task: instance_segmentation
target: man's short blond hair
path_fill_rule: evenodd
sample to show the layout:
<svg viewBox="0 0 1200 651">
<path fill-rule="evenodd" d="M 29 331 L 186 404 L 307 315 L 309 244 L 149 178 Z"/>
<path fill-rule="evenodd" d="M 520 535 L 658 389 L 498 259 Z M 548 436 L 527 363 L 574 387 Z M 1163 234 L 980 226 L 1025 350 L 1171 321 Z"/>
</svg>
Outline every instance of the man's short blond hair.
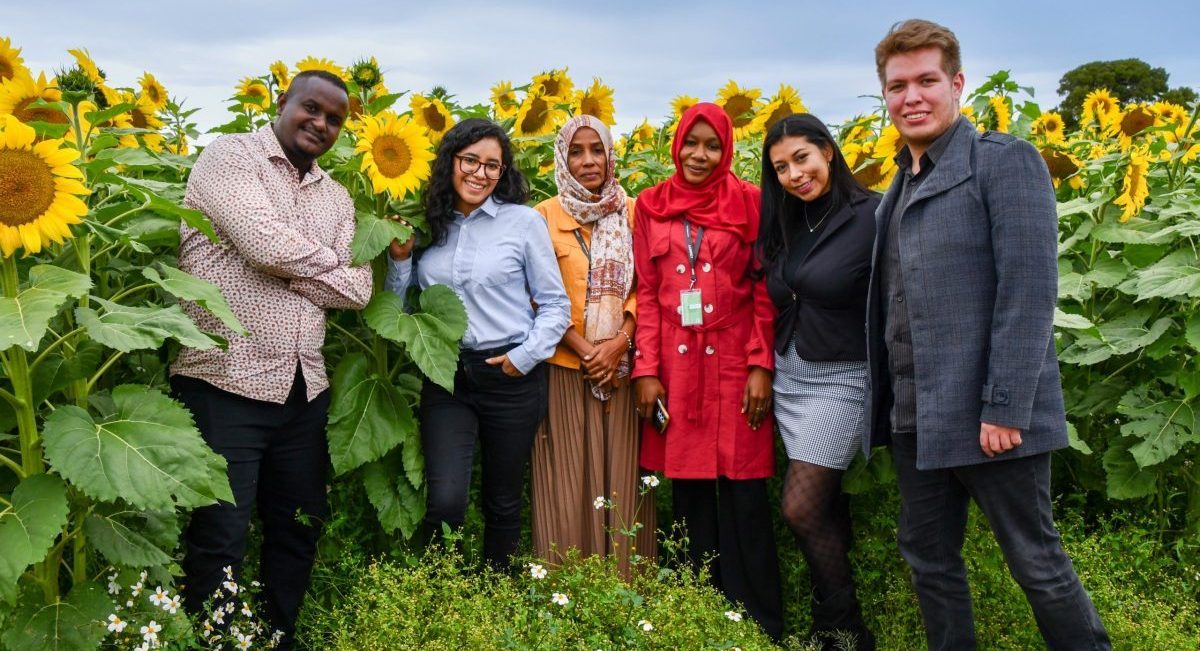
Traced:
<svg viewBox="0 0 1200 651">
<path fill-rule="evenodd" d="M 875 48 L 877 71 L 881 84 L 886 83 L 885 72 L 887 61 L 895 55 L 930 47 L 938 48 L 942 53 L 942 66 L 948 77 L 953 77 L 962 70 L 959 41 L 951 30 L 934 22 L 920 19 L 910 19 L 894 24 L 886 35 Z"/>
</svg>

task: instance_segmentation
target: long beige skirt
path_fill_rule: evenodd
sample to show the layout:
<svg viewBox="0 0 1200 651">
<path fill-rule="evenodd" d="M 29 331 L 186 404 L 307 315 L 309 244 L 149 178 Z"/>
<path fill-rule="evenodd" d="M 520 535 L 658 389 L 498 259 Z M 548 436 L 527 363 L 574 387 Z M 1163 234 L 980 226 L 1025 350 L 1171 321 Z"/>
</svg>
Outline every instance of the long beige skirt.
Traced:
<svg viewBox="0 0 1200 651">
<path fill-rule="evenodd" d="M 654 562 L 657 558 L 657 516 L 653 489 L 643 495 L 638 463 L 639 429 L 631 387 L 627 384 L 617 389 L 611 399 L 604 403 L 593 397 L 581 371 L 549 364 L 549 412 L 535 438 L 532 461 L 532 526 L 535 554 L 553 563 L 561 562 L 570 548 L 577 548 L 584 554 L 616 554 L 622 574 L 628 575 L 631 543 L 637 554 Z M 595 509 L 596 498 L 602 496 L 611 502 L 611 508 Z M 634 537 L 622 532 L 634 529 L 636 522 L 641 525 Z"/>
</svg>

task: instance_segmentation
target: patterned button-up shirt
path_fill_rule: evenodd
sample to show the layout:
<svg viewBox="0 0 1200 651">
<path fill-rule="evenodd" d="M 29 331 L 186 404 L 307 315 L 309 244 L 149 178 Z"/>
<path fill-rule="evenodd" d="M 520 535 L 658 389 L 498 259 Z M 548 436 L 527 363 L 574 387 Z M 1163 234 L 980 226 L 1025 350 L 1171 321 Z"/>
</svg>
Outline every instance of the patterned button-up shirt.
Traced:
<svg viewBox="0 0 1200 651">
<path fill-rule="evenodd" d="M 372 278 L 369 266 L 350 267 L 350 245 L 355 229 L 354 207 L 348 192 L 315 164 L 303 178 L 286 157 L 270 125 L 255 133 L 222 136 L 210 144 L 197 159 L 187 185 L 185 204 L 206 214 L 220 239 L 216 244 L 195 229 L 181 223 L 179 265 L 183 270 L 216 284 L 249 335 L 244 337 L 229 330 L 219 320 L 194 304 L 184 303 L 185 311 L 203 329 L 228 339 L 228 350 L 183 348 L 170 373 L 197 378 L 226 391 L 256 400 L 285 403 L 300 365 L 310 401 L 329 386 L 321 350 L 325 338 L 325 308 L 362 308 L 372 296 Z"/>
</svg>

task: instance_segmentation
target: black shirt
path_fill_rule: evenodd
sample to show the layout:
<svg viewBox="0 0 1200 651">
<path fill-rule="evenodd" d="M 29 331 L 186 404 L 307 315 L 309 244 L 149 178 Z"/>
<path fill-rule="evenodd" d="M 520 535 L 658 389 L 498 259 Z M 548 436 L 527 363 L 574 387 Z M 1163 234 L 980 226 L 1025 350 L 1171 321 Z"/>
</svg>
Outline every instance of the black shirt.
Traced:
<svg viewBox="0 0 1200 651">
<path fill-rule="evenodd" d="M 830 200 L 831 193 L 808 206 L 808 225 L 800 209 L 784 214 L 785 248 L 767 270 L 767 289 L 778 311 L 775 332 L 775 351 L 782 355 L 790 343 L 794 344 L 798 356 L 809 361 L 865 361 L 866 347 L 864 330 L 866 301 L 875 228 L 874 213 L 880 197 L 873 193 L 854 197 L 849 202 Z"/>
</svg>

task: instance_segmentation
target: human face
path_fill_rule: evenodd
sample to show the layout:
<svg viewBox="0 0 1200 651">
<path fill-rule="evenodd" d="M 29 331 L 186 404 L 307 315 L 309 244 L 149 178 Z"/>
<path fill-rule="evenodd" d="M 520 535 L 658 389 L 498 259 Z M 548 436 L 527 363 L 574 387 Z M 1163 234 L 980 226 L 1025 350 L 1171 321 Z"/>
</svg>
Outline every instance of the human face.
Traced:
<svg viewBox="0 0 1200 651">
<path fill-rule="evenodd" d="M 582 127 L 576 131 L 568 147 L 567 164 L 569 173 L 587 190 L 596 193 L 601 189 L 607 179 L 608 157 L 604 144 L 599 135 L 595 130 L 589 127 Z"/>
<path fill-rule="evenodd" d="M 685 136 L 680 152 L 680 164 L 684 180 L 692 184 L 699 184 L 705 181 L 717 167 L 722 157 L 722 144 L 714 128 L 704 120 L 697 120 L 691 129 Z"/>
<path fill-rule="evenodd" d="M 313 161 L 329 150 L 337 139 L 348 112 L 348 96 L 338 87 L 324 79 L 308 77 L 292 83 L 291 88 L 278 98 L 279 111 L 273 128 L 280 145 L 288 159 L 302 173 L 309 171 Z"/>
<path fill-rule="evenodd" d="M 830 190 L 830 165 L 834 154 L 829 146 L 823 149 L 817 146 L 804 136 L 794 135 L 784 137 L 770 147 L 768 154 L 780 184 L 787 193 L 805 201 L 811 201 L 824 195 Z"/>
<path fill-rule="evenodd" d="M 464 215 L 468 215 L 485 202 L 495 189 L 498 180 L 488 179 L 485 174 L 485 165 L 489 163 L 503 164 L 501 145 L 496 138 L 486 137 L 457 151 L 453 167 L 452 185 L 456 195 L 456 209 Z M 463 158 L 477 160 L 482 164 L 471 174 L 463 173 L 461 162 Z"/>
<path fill-rule="evenodd" d="M 953 124 L 959 115 L 959 103 L 964 83 L 964 77 L 961 71 L 950 77 L 943 68 L 943 52 L 938 48 L 932 46 L 890 56 L 886 63 L 883 90 L 890 117 L 907 143 L 916 162 L 926 149 Z"/>
</svg>

